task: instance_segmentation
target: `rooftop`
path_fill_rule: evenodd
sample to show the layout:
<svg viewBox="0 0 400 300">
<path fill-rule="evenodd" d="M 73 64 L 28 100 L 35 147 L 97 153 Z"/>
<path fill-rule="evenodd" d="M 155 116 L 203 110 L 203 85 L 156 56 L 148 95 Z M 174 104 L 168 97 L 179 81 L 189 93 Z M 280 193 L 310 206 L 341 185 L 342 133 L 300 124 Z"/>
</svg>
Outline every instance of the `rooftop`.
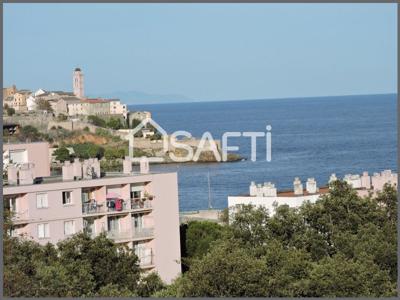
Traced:
<svg viewBox="0 0 400 300">
<path fill-rule="evenodd" d="M 40 177 L 35 179 L 33 184 L 8 184 L 6 180 L 3 181 L 3 193 L 7 194 L 7 188 L 24 188 L 25 190 L 30 187 L 37 189 L 41 187 L 45 189 L 46 185 L 60 183 L 69 185 L 73 184 L 81 186 L 81 185 L 90 187 L 91 186 L 100 186 L 110 184 L 110 185 L 121 184 L 125 184 L 130 182 L 126 180 L 121 182 L 115 182 L 111 179 L 124 179 L 144 177 L 151 175 L 162 174 L 166 173 L 159 173 L 151 172 L 143 174 L 138 172 L 133 172 L 129 174 L 125 174 L 121 172 L 107 172 L 102 174 L 101 178 L 93 178 L 87 179 L 83 178 L 76 180 L 63 180 L 62 176 L 58 175 L 47 177 Z M 110 183 L 103 181 L 105 180 L 111 180 Z M 149 181 L 147 178 L 143 181 Z"/>
<path fill-rule="evenodd" d="M 108 103 L 111 101 L 109 100 L 108 100 L 100 98 L 96 98 L 88 99 L 90 98 L 83 100 L 82 101 L 82 102 L 93 103 Z"/>
</svg>

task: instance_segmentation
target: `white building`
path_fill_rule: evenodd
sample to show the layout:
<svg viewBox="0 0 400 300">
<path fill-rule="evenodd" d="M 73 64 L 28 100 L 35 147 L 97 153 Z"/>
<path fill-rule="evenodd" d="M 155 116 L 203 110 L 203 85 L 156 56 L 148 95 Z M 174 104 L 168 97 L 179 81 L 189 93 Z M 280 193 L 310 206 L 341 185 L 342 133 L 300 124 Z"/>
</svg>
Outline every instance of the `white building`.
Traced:
<svg viewBox="0 0 400 300">
<path fill-rule="evenodd" d="M 42 95 L 46 94 L 46 91 L 42 89 L 40 89 L 30 95 L 27 99 L 26 101 L 27 103 L 27 107 L 28 111 L 32 111 L 36 110 L 37 106 L 37 97 L 41 96 Z"/>
<path fill-rule="evenodd" d="M 306 183 L 306 189 L 303 189 L 303 185 L 298 177 L 295 177 L 293 184 L 293 190 L 285 191 L 278 191 L 274 184 L 270 182 L 266 182 L 263 184 L 256 184 L 255 182 L 251 182 L 249 189 L 249 195 L 239 196 L 228 196 L 228 206 L 231 213 L 234 213 L 241 205 L 250 204 L 258 207 L 263 206 L 269 211 L 270 215 L 274 215 L 276 206 L 285 204 L 291 207 L 298 207 L 307 200 L 313 203 L 323 194 L 328 193 L 328 188 L 326 187 L 318 189 L 314 178 L 309 178 Z"/>
<path fill-rule="evenodd" d="M 309 201 L 312 203 L 316 202 L 320 196 L 329 192 L 328 186 L 318 188 L 315 178 L 308 178 L 304 189 L 300 178 L 296 177 L 293 182 L 293 189 L 288 191 L 277 191 L 275 185 L 270 182 L 266 182 L 263 184 L 258 184 L 251 182 L 248 195 L 238 196 L 228 196 L 228 206 L 230 213 L 234 213 L 239 209 L 241 205 L 253 205 L 257 207 L 262 206 L 269 210 L 270 215 L 274 215 L 276 206 L 283 205 L 287 205 L 290 207 L 300 207 L 304 202 Z M 356 190 L 359 196 L 364 196 L 373 195 L 382 190 L 386 183 L 390 184 L 397 188 L 398 175 L 390 170 L 385 170 L 380 173 L 375 173 L 371 177 L 364 171 L 362 175 L 356 174 L 346 174 L 343 179 L 346 182 Z M 338 179 L 334 173 L 329 177 L 329 183 Z"/>
<path fill-rule="evenodd" d="M 126 119 L 128 111 L 127 106 L 126 104 L 121 103 L 119 99 L 113 99 L 109 101 L 110 105 L 110 114 L 112 115 L 114 114 L 119 115 L 123 115 L 125 119 Z"/>
</svg>

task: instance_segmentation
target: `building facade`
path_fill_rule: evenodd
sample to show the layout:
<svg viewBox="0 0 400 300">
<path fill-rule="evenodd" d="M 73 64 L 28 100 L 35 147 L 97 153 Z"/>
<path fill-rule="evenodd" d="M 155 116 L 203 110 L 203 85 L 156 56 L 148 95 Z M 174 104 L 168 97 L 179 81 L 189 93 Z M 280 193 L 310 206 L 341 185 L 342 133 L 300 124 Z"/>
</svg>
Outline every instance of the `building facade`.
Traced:
<svg viewBox="0 0 400 300">
<path fill-rule="evenodd" d="M 13 212 L 13 235 L 32 239 L 42 244 L 51 243 L 56 243 L 80 231 L 85 231 L 94 237 L 102 233 L 117 243 L 124 244 L 133 249 L 139 259 L 139 263 L 142 269 L 148 271 L 155 270 L 164 281 L 169 283 L 180 274 L 181 267 L 179 262 L 180 258 L 179 215 L 178 201 L 177 178 L 176 173 L 153 174 L 148 172 L 148 165 L 142 163 L 140 172 L 133 173 L 130 159 L 124 162 L 124 173 L 102 174 L 100 170 L 100 163 L 95 158 L 81 162 L 77 159 L 72 163 L 66 162 L 62 169 L 62 176 L 58 177 L 45 178 L 41 183 L 34 184 L 26 174 L 35 170 L 29 166 L 19 169 L 19 179 L 15 180 L 15 173 L 9 174 L 8 179 L 9 185 L 3 186 L 4 203 L 6 207 Z"/>
<path fill-rule="evenodd" d="M 16 111 L 20 112 L 24 112 L 28 111 L 27 102 L 27 100 L 31 93 L 31 91 L 25 90 L 19 90 L 21 91 L 17 91 L 13 96 L 11 107 L 15 109 Z"/>
<path fill-rule="evenodd" d="M 34 165 L 35 167 L 32 175 L 36 178 L 39 177 L 46 177 L 50 176 L 49 146 L 47 142 L 36 142 L 32 143 L 23 143 L 11 144 L 3 143 L 3 168 L 8 168 L 9 165 L 21 165 L 30 163 Z"/>
<path fill-rule="evenodd" d="M 3 101 L 7 98 L 14 95 L 17 91 L 17 90 L 15 85 L 14 85 L 10 87 L 3 88 Z"/>
<path fill-rule="evenodd" d="M 278 191 L 274 184 L 270 182 L 259 184 L 252 182 L 249 187 L 249 194 L 241 196 L 228 196 L 228 207 L 232 216 L 243 205 L 253 205 L 257 207 L 263 207 L 267 209 L 270 215 L 275 214 L 275 210 L 278 205 L 287 205 L 294 208 L 299 207 L 306 201 L 314 203 L 323 195 L 329 192 L 329 186 L 318 187 L 315 178 L 308 178 L 304 186 L 300 179 L 296 177 L 293 182 L 293 190 L 283 191 Z M 356 190 L 357 194 L 362 197 L 364 196 L 373 195 L 382 190 L 386 183 L 390 184 L 397 189 L 397 173 L 394 173 L 390 170 L 386 170 L 379 173 L 374 173 L 372 177 L 365 171 L 362 175 L 356 174 L 348 174 L 344 176 L 343 180 Z M 334 173 L 329 177 L 329 183 L 338 179 Z"/>
<path fill-rule="evenodd" d="M 91 115 L 109 115 L 110 113 L 110 103 L 109 101 L 104 99 L 97 98 L 95 99 L 88 99 L 82 100 L 83 111 L 84 113 L 83 114 L 88 116 Z"/>
<path fill-rule="evenodd" d="M 127 110 L 127 105 L 120 102 L 121 101 L 117 99 L 113 99 L 109 101 L 110 109 L 110 114 L 123 115 L 125 119 L 127 118 L 128 108 Z"/>
</svg>

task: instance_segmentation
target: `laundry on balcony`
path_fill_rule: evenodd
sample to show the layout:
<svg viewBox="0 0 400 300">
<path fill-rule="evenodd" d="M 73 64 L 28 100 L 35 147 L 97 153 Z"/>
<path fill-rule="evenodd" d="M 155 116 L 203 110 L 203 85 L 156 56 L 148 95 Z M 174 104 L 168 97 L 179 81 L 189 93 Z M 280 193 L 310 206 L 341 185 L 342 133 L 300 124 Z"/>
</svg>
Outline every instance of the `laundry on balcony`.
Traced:
<svg viewBox="0 0 400 300">
<path fill-rule="evenodd" d="M 118 199 L 107 199 L 107 205 L 108 211 L 122 211 L 124 208 L 124 200 L 122 199 L 116 198 Z"/>
</svg>

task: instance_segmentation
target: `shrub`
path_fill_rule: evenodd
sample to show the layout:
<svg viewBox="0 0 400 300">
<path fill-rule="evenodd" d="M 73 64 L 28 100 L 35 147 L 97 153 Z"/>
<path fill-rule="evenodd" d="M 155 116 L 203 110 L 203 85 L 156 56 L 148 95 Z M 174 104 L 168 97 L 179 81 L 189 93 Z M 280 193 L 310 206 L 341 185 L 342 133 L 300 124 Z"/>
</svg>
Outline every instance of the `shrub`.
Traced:
<svg viewBox="0 0 400 300">
<path fill-rule="evenodd" d="M 8 107 L 7 110 L 7 115 L 10 116 L 14 115 L 15 113 L 15 109 L 10 107 Z"/>
<path fill-rule="evenodd" d="M 76 156 L 81 159 L 96 158 L 101 159 L 104 155 L 104 148 L 100 146 L 93 143 L 87 142 L 85 143 L 72 145 L 73 148 Z"/>
<path fill-rule="evenodd" d="M 90 115 L 89 117 L 88 115 L 88 122 L 96 126 L 102 127 L 106 127 L 106 121 L 103 119 L 99 117 L 94 115 Z"/>
</svg>

